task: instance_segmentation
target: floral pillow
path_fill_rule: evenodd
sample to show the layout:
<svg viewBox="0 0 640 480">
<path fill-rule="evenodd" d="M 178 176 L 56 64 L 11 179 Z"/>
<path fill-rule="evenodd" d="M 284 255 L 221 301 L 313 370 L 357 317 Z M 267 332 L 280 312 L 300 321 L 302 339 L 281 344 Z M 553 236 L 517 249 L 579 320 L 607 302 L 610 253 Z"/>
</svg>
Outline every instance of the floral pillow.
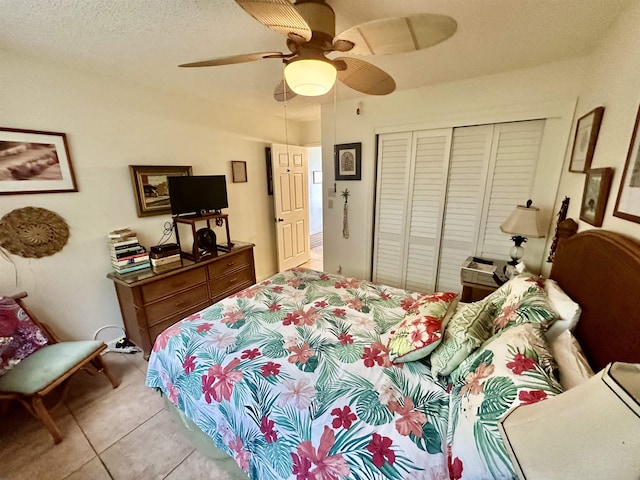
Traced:
<svg viewBox="0 0 640 480">
<path fill-rule="evenodd" d="M 14 299 L 7 297 L 0 297 L 0 304 L 0 355 L 0 375 L 2 375 L 20 361 L 39 349 L 47 343 L 47 339 L 38 327 L 21 307 L 17 303 Z"/>
<path fill-rule="evenodd" d="M 562 388 L 555 378 L 554 373 L 556 366 L 545 337 L 543 324 L 535 323 L 525 323 L 508 329 L 493 337 L 464 361 L 451 375 L 450 413 L 448 430 L 449 462 L 452 472 L 463 474 L 451 478 L 465 478 L 464 472 L 471 473 L 472 478 L 517 478 L 498 429 L 498 422 L 510 410 L 520 405 L 531 404 L 561 393 Z"/>
<path fill-rule="evenodd" d="M 495 306 L 489 301 L 480 301 L 462 306 L 454 315 L 449 322 L 444 334 L 444 340 L 437 347 L 430 356 L 431 370 L 433 375 L 449 375 L 465 359 L 492 335 L 492 322 L 495 312 Z"/>
<path fill-rule="evenodd" d="M 433 351 L 441 341 L 443 332 L 459 301 L 459 294 L 450 292 L 439 292 L 421 296 L 410 308 L 390 339 L 388 345 L 390 359 L 395 362 L 405 362 L 417 360 L 423 358 Z"/>
<path fill-rule="evenodd" d="M 556 320 L 557 314 L 552 308 L 539 278 L 532 274 L 525 272 L 510 280 L 485 299 L 496 305 L 496 315 L 493 321 L 493 334 L 497 333 L 512 326 L 527 323 L 540 323 L 546 327 Z"/>
</svg>

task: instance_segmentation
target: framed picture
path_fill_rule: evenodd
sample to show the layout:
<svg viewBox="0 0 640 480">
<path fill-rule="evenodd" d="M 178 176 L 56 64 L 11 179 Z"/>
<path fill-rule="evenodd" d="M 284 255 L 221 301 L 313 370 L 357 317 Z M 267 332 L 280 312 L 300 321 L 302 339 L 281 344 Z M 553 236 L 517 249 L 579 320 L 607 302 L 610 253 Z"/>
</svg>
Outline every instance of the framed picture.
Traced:
<svg viewBox="0 0 640 480">
<path fill-rule="evenodd" d="M 617 197 L 613 215 L 636 223 L 640 223 L 640 152 L 639 148 L 640 142 L 639 126 L 640 118 L 640 107 L 639 109 L 636 118 L 629 149 Z"/>
<path fill-rule="evenodd" d="M 61 133 L 4 128 L 0 127 L 0 194 L 53 193 L 78 191 L 67 144 L 65 134 Z"/>
<path fill-rule="evenodd" d="M 232 179 L 233 183 L 242 183 L 247 182 L 247 178 L 246 161 L 231 161 L 232 167 Z"/>
<path fill-rule="evenodd" d="M 130 165 L 129 167 L 135 196 L 138 216 L 140 217 L 171 214 L 171 206 L 169 196 L 167 176 L 188 176 L 192 175 L 192 166 L 159 166 L 137 165 Z"/>
<path fill-rule="evenodd" d="M 599 169 L 591 169 L 587 171 L 580 213 L 580 219 L 590 224 L 598 227 L 602 226 L 604 215 L 612 178 L 612 168 L 601 168 Z"/>
<path fill-rule="evenodd" d="M 585 172 L 590 168 L 603 115 L 604 107 L 598 107 L 585 115 L 578 120 L 577 125 L 569 168 L 569 172 Z"/>
<path fill-rule="evenodd" d="M 353 143 L 347 144 L 335 145 L 334 149 L 335 155 L 335 180 L 361 180 L 361 143 Z"/>
<path fill-rule="evenodd" d="M 322 182 L 322 171 L 314 171 L 312 172 L 313 180 L 313 184 L 321 184 Z"/>
</svg>

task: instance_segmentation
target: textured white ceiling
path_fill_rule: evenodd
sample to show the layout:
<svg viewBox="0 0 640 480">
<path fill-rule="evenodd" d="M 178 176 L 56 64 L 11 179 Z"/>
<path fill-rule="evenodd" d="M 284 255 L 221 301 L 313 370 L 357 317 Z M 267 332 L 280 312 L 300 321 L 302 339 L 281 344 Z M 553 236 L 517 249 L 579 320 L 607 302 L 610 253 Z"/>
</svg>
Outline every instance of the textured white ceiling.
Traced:
<svg viewBox="0 0 640 480">
<path fill-rule="evenodd" d="M 267 51 L 287 51 L 284 38 L 255 21 L 232 0 L 0 0 L 0 48 L 42 57 L 47 60 L 225 104 L 240 106 L 279 116 L 284 116 L 283 105 L 272 100 L 272 92 L 282 76 L 282 63 L 275 59 L 244 64 L 194 69 L 179 69 L 178 64 L 229 55 Z M 627 7 L 638 0 L 327 0 L 336 12 L 336 33 L 354 25 L 375 19 L 419 13 L 448 14 L 458 21 L 458 32 L 449 40 L 423 51 L 387 56 L 365 57 L 393 76 L 400 90 L 557 61 L 589 53 Z M 287 110 L 288 118 L 311 119 L 319 117 L 318 102 L 332 101 L 332 93 L 320 99 L 298 97 L 290 101 Z M 359 96 L 356 92 L 340 84 L 337 88 L 338 99 Z"/>
</svg>

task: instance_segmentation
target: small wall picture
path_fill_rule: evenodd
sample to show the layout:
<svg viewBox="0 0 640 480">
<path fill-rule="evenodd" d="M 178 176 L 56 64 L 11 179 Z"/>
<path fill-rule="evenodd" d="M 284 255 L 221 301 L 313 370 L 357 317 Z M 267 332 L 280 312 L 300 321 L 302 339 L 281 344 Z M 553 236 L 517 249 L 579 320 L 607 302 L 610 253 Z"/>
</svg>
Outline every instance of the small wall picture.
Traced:
<svg viewBox="0 0 640 480">
<path fill-rule="evenodd" d="M 640 136 L 639 132 L 640 116 L 640 108 L 639 108 L 636 119 L 625 164 L 624 170 L 620 184 L 613 215 L 620 218 L 640 224 Z"/>
<path fill-rule="evenodd" d="M 361 180 L 361 143 L 353 143 L 349 144 L 335 145 L 335 180 Z"/>
<path fill-rule="evenodd" d="M 598 107 L 585 115 L 578 120 L 576 130 L 572 152 L 569 169 L 570 172 L 585 172 L 590 168 L 603 115 L 604 107 Z"/>
<path fill-rule="evenodd" d="M 242 183 L 247 182 L 247 176 L 246 161 L 231 161 L 232 167 L 232 179 L 233 183 Z"/>
<path fill-rule="evenodd" d="M 62 133 L 4 128 L 0 128 L 0 194 L 53 193 L 78 191 L 66 140 L 66 135 Z"/>
<path fill-rule="evenodd" d="M 171 214 L 171 205 L 169 196 L 167 176 L 188 176 L 192 175 L 192 166 L 162 166 L 130 165 L 129 167 L 136 201 L 137 213 L 139 217 L 158 215 L 167 215 Z"/>
<path fill-rule="evenodd" d="M 601 168 L 599 169 L 591 169 L 587 172 L 583 194 L 580 215 L 580 219 L 590 224 L 598 227 L 602 226 L 604 215 L 612 178 L 612 168 Z"/>
</svg>

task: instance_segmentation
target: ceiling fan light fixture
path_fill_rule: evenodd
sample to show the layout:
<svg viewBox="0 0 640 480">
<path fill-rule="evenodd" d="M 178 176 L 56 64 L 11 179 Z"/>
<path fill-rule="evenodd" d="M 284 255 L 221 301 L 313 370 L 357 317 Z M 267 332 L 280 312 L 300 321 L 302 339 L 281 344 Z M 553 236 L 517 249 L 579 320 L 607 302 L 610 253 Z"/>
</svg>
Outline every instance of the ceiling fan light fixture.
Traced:
<svg viewBox="0 0 640 480">
<path fill-rule="evenodd" d="M 334 84 L 337 76 L 337 71 L 334 65 L 327 61 L 313 58 L 300 58 L 290 62 L 285 66 L 284 73 L 285 80 L 293 92 L 299 95 L 306 96 L 318 96 L 323 95 L 330 91 Z"/>
</svg>

